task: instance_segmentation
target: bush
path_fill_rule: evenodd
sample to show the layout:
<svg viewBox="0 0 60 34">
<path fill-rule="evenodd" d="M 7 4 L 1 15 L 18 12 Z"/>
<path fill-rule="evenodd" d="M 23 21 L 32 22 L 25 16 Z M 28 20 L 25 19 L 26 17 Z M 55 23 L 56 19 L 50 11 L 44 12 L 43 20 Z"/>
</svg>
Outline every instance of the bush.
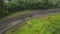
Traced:
<svg viewBox="0 0 60 34">
<path fill-rule="evenodd" d="M 42 9 L 55 8 L 60 8 L 60 0 L 12 0 L 9 2 L 4 2 L 3 6 L 4 7 L 0 8 L 0 17 L 2 17 L 2 15 L 7 15 L 12 13 L 18 11 L 26 9 Z M 1 11 L 1 9 L 2 9 L 2 10 Z"/>
</svg>

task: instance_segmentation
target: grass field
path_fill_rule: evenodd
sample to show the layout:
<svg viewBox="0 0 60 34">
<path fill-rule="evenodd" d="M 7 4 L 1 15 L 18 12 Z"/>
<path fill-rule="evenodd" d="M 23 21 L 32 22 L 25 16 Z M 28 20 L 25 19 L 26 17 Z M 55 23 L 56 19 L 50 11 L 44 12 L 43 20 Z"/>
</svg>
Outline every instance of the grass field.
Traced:
<svg viewBox="0 0 60 34">
<path fill-rule="evenodd" d="M 22 26 L 19 30 L 14 33 L 17 34 L 60 34 L 60 14 L 52 14 L 54 15 L 50 14 L 52 15 L 40 16 L 36 17 L 29 20 L 25 22 L 24 26 Z"/>
<path fill-rule="evenodd" d="M 7 31 L 6 34 L 56 34 L 60 34 L 60 14 L 52 14 L 54 15 L 50 14 L 52 15 L 39 16 L 33 18 L 25 22 L 25 23 L 22 27 L 18 25 Z M 14 33 L 14 32 L 15 32 L 16 33 Z"/>
</svg>

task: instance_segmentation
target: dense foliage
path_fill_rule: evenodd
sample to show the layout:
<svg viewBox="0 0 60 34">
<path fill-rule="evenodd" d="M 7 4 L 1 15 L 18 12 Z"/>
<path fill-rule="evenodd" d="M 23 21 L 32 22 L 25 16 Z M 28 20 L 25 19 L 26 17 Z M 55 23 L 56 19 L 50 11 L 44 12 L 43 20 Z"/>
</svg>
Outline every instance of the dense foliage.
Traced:
<svg viewBox="0 0 60 34">
<path fill-rule="evenodd" d="M 59 2 L 60 4 L 60 0 L 12 0 L 8 2 L 4 2 L 3 5 L 3 7 L 0 7 L 0 17 L 2 17 L 14 12 L 21 10 L 28 9 L 42 9 L 55 8 L 59 8 L 60 6 Z M 0 4 L 1 4 L 1 3 L 0 2 Z"/>
</svg>

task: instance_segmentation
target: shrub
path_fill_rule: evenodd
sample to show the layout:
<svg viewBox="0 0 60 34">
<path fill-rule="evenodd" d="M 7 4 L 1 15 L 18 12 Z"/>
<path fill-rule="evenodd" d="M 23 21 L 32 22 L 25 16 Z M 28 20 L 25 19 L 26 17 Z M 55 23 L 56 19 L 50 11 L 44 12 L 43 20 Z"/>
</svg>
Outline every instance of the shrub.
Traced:
<svg viewBox="0 0 60 34">
<path fill-rule="evenodd" d="M 55 8 L 60 8 L 60 0 L 12 0 L 9 2 L 4 2 L 3 7 L 0 8 L 0 17 L 2 17 L 2 15 L 6 15 L 14 12 L 26 9 L 42 9 Z"/>
</svg>

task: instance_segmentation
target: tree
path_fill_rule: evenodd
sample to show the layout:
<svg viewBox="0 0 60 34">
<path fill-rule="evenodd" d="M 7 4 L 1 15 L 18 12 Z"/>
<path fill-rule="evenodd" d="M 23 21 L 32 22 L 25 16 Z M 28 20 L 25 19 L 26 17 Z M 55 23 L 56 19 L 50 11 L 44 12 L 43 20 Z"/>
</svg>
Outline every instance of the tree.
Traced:
<svg viewBox="0 0 60 34">
<path fill-rule="evenodd" d="M 3 0 L 0 0 L 0 7 L 3 7 Z"/>
</svg>

